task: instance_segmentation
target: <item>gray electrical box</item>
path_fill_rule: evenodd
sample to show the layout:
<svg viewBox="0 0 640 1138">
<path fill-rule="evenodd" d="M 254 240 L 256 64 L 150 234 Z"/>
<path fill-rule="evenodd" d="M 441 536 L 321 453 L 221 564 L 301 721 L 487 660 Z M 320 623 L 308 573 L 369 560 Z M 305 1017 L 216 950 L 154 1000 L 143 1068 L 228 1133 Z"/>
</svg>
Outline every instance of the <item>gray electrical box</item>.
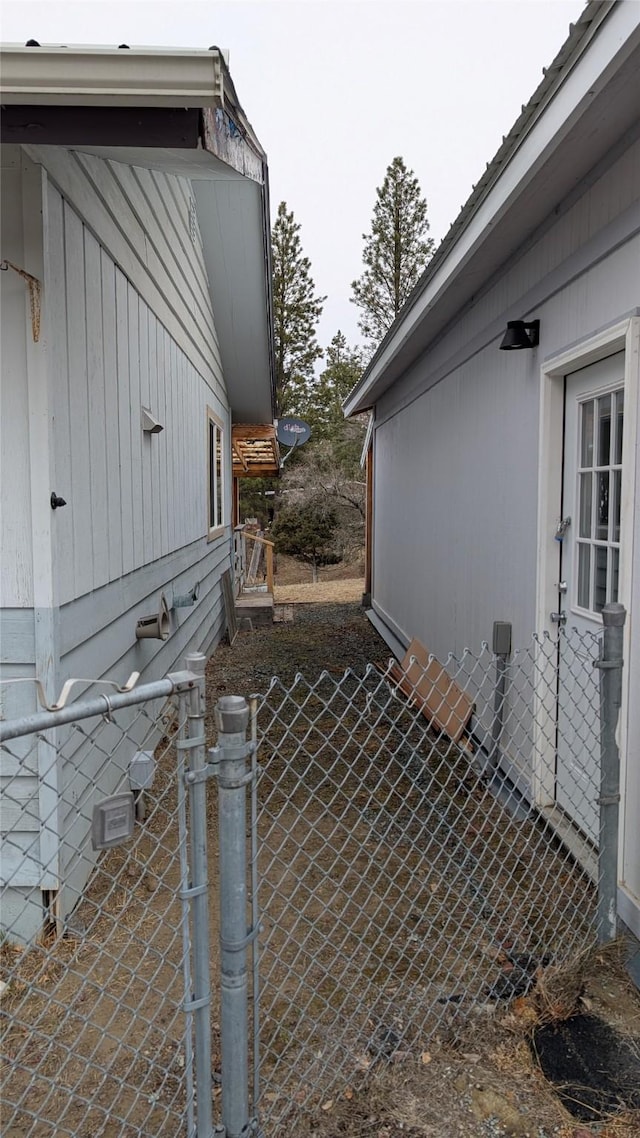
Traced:
<svg viewBox="0 0 640 1138">
<path fill-rule="evenodd" d="M 92 846 L 94 850 L 108 849 L 122 844 L 133 836 L 135 820 L 134 798 L 132 792 L 125 792 L 109 797 L 96 804 L 93 808 L 91 834 Z"/>
<path fill-rule="evenodd" d="M 129 766 L 129 783 L 131 790 L 138 791 L 151 788 L 153 781 L 155 770 L 155 760 L 151 751 L 136 751 L 131 759 Z"/>
<path fill-rule="evenodd" d="M 493 625 L 493 654 L 500 656 L 507 656 L 511 654 L 512 625 L 508 622 L 496 621 Z"/>
</svg>

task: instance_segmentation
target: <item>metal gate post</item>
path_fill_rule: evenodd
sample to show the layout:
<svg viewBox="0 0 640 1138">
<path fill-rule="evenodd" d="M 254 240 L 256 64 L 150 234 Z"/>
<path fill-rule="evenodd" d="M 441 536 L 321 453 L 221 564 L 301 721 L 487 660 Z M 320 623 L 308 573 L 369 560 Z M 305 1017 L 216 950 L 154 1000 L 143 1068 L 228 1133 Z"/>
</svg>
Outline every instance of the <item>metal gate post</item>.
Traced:
<svg viewBox="0 0 640 1138">
<path fill-rule="evenodd" d="M 254 930 L 247 931 L 247 826 L 246 789 L 254 776 L 246 761 L 254 746 L 246 738 L 249 715 L 249 707 L 243 697 L 230 696 L 219 699 L 214 715 L 218 729 L 218 746 L 209 752 L 211 761 L 217 765 L 219 837 L 221 986 L 221 1018 L 222 1123 L 226 1138 L 242 1138 L 252 1131 L 249 1109 L 248 1002 L 247 948 L 255 934 Z"/>
<path fill-rule="evenodd" d="M 601 656 L 594 666 L 600 668 L 600 748 L 601 760 L 599 805 L 600 809 L 599 837 L 597 931 L 599 943 L 603 944 L 615 939 L 617 932 L 618 841 L 619 829 L 620 777 L 619 751 L 616 740 L 616 730 L 622 695 L 623 641 L 626 610 L 621 603 L 608 603 L 602 611 L 604 631 Z"/>
<path fill-rule="evenodd" d="M 186 752 L 189 766 L 184 778 L 189 791 L 190 855 L 191 882 L 189 888 L 182 893 L 191 902 L 193 942 L 193 994 L 185 1009 L 193 1014 L 195 1027 L 196 1109 L 196 1138 L 211 1138 L 213 1131 L 211 1046 L 211 1002 L 207 844 L 207 787 L 206 744 L 204 722 L 204 671 L 207 657 L 197 653 L 185 657 L 185 664 L 195 681 L 188 691 L 188 738 L 179 740 L 177 747 Z"/>
</svg>

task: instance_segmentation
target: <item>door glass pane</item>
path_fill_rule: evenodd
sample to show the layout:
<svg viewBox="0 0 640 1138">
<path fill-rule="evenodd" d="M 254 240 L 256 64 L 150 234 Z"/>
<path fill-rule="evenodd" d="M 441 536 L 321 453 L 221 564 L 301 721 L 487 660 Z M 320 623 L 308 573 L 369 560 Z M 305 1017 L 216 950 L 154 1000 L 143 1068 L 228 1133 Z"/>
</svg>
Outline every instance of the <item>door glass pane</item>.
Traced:
<svg viewBox="0 0 640 1138">
<path fill-rule="evenodd" d="M 597 540 L 606 541 L 608 538 L 609 504 L 609 472 L 601 472 L 597 474 L 596 536 Z"/>
<path fill-rule="evenodd" d="M 609 464 L 610 460 L 611 422 L 611 395 L 602 396 L 598 401 L 598 453 L 597 466 L 605 466 Z"/>
<path fill-rule="evenodd" d="M 577 602 L 579 607 L 589 609 L 590 605 L 590 545 L 581 543 L 578 546 L 578 593 Z"/>
<path fill-rule="evenodd" d="M 616 602 L 618 598 L 619 568 L 619 550 L 615 549 L 612 552 L 611 585 L 611 601 Z"/>
<path fill-rule="evenodd" d="M 616 396 L 616 434 L 614 458 L 615 464 L 621 464 L 622 460 L 623 421 L 624 405 L 624 390 L 619 390 Z"/>
<path fill-rule="evenodd" d="M 585 538 L 590 538 L 592 535 L 591 531 L 592 517 L 592 472 L 580 474 L 579 479 L 580 507 L 579 512 L 580 523 L 579 524 L 579 536 Z"/>
<path fill-rule="evenodd" d="M 592 400 L 582 404 L 581 423 L 581 454 L 580 465 L 583 467 L 593 467 L 593 436 L 594 404 Z"/>
<path fill-rule="evenodd" d="M 613 472 L 613 507 L 612 511 L 613 521 L 613 536 L 612 540 L 616 542 L 620 541 L 621 498 L 621 471 L 617 470 Z"/>
<path fill-rule="evenodd" d="M 601 612 L 606 602 L 607 598 L 606 594 L 607 588 L 607 557 L 608 551 L 606 546 L 595 546 L 595 553 L 594 601 L 593 606 L 594 611 Z"/>
</svg>

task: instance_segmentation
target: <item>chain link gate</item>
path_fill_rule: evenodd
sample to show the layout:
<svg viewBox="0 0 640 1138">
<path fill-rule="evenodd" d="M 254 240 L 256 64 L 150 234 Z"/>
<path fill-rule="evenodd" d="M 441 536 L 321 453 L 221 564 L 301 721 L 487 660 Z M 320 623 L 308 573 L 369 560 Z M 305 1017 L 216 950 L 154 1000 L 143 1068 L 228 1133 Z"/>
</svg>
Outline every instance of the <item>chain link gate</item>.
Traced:
<svg viewBox="0 0 640 1138">
<path fill-rule="evenodd" d="M 211 994 L 207 918 L 207 881 L 201 845 L 204 812 L 192 801 L 198 790 L 184 776 L 205 766 L 204 709 L 204 657 L 195 655 L 186 659 L 186 670 L 149 685 L 96 697 L 0 726 L 4 828 L 2 840 L 2 963 L 3 1125 L 23 1138 L 86 1134 L 105 1136 L 203 1134 L 212 1132 Z M 133 838 L 119 845 L 118 830 L 137 817 Z M 59 881 L 59 889 L 42 890 L 41 881 Z M 94 824 L 94 806 L 105 811 Z"/>
</svg>

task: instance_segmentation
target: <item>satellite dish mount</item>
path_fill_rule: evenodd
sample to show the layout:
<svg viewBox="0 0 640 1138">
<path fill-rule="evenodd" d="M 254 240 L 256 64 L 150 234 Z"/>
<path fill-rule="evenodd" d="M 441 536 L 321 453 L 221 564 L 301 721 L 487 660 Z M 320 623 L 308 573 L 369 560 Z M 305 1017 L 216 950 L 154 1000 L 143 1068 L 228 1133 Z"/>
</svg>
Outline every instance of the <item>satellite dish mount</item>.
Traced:
<svg viewBox="0 0 640 1138">
<path fill-rule="evenodd" d="M 311 436 L 311 428 L 307 423 L 300 419 L 292 417 L 278 419 L 276 429 L 276 436 L 278 441 L 281 446 L 288 446 L 290 448 L 281 460 L 281 468 L 296 448 L 301 446 L 308 441 Z"/>
</svg>

